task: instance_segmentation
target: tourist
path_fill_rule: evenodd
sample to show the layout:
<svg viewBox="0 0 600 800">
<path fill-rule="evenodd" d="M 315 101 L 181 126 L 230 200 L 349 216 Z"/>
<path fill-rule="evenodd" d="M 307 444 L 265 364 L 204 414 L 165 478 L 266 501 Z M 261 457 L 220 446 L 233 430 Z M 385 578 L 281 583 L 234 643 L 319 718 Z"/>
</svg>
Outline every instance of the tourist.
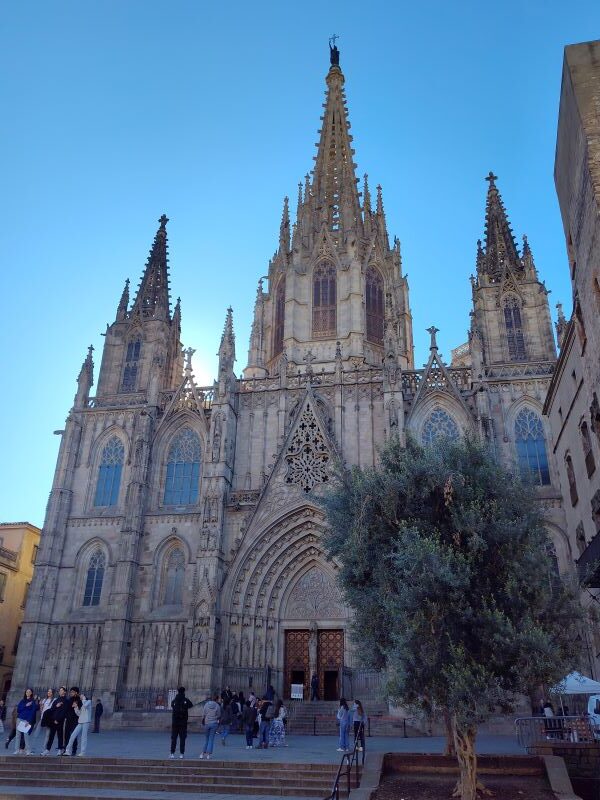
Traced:
<svg viewBox="0 0 600 800">
<path fill-rule="evenodd" d="M 257 705 L 257 697 L 253 691 L 251 691 L 249 695 L 248 701 L 253 708 Z"/>
<path fill-rule="evenodd" d="M 266 696 L 261 701 L 258 712 L 259 730 L 259 740 L 258 749 L 267 749 L 269 745 L 269 732 L 273 717 L 274 710 L 272 704 Z"/>
<path fill-rule="evenodd" d="M 44 730 L 44 750 L 46 750 L 46 742 L 48 738 L 52 720 L 52 706 L 54 702 L 54 693 L 53 689 L 47 689 L 47 696 L 41 701 L 40 708 L 40 719 L 36 725 L 32 735 L 33 739 L 37 739 L 38 734 L 43 727 Z"/>
<path fill-rule="evenodd" d="M 269 733 L 269 745 L 272 747 L 283 746 L 287 746 L 285 739 L 285 721 L 287 713 L 282 701 L 280 699 L 275 706 L 273 718 Z"/>
<path fill-rule="evenodd" d="M 339 747 L 337 748 L 338 752 L 345 752 L 349 749 L 348 744 L 349 714 L 349 710 L 348 705 L 345 699 L 341 697 L 337 715 L 337 720 L 339 724 Z"/>
<path fill-rule="evenodd" d="M 220 695 L 214 694 L 213 698 L 205 703 L 203 711 L 203 723 L 205 727 L 205 740 L 203 752 L 200 755 L 200 759 L 206 758 L 208 761 L 213 751 L 214 741 L 219 722 L 221 715 L 221 707 L 218 701 Z"/>
<path fill-rule="evenodd" d="M 91 720 L 91 702 L 82 692 L 78 697 L 78 702 L 74 703 L 74 711 L 77 717 L 77 723 L 68 740 L 65 751 L 63 755 L 67 756 L 71 756 L 77 741 L 80 736 L 80 752 L 76 755 L 84 756 L 87 748 L 87 742 L 89 727 Z"/>
<path fill-rule="evenodd" d="M 11 731 L 5 742 L 5 749 L 9 749 L 8 748 L 11 742 L 17 735 L 17 705 L 15 705 L 11 713 Z"/>
<path fill-rule="evenodd" d="M 242 712 L 242 724 L 246 739 L 246 749 L 253 749 L 253 742 L 254 730 L 257 718 L 257 712 L 256 707 L 251 704 L 250 700 L 247 700 Z"/>
<path fill-rule="evenodd" d="M 0 733 L 4 733 L 4 724 L 6 717 L 6 705 L 4 700 L 0 698 Z"/>
<path fill-rule="evenodd" d="M 221 736 L 222 745 L 226 745 L 226 740 L 229 733 L 234 719 L 233 706 L 233 701 L 224 700 L 219 722 L 220 722 L 219 728 Z"/>
<path fill-rule="evenodd" d="M 224 690 L 222 690 L 221 694 L 221 698 L 223 702 L 227 701 L 230 702 L 233 696 L 233 692 L 229 686 L 226 686 Z"/>
<path fill-rule="evenodd" d="M 311 692 L 311 701 L 319 701 L 319 682 L 317 674 L 313 674 L 311 680 L 310 686 Z"/>
<path fill-rule="evenodd" d="M 265 694 L 266 699 L 268 699 L 270 703 L 273 703 L 275 699 L 275 692 L 274 688 L 270 683 L 267 687 Z"/>
<path fill-rule="evenodd" d="M 365 729 L 367 722 L 367 718 L 362 705 L 360 701 L 355 699 L 352 708 L 352 715 L 354 734 L 354 743 L 360 742 L 358 749 L 359 751 L 363 751 L 365 747 Z"/>
<path fill-rule="evenodd" d="M 80 696 L 79 687 L 74 686 L 70 689 L 68 701 L 66 705 L 66 712 L 64 738 L 65 749 L 62 754 L 65 755 L 68 744 L 74 731 L 79 723 L 79 712 L 82 703 Z M 76 756 L 77 748 L 77 739 L 74 739 L 72 754 Z"/>
<path fill-rule="evenodd" d="M 185 747 L 185 741 L 187 736 L 188 718 L 188 710 L 194 706 L 191 702 L 185 695 L 185 687 L 179 687 L 177 694 L 171 703 L 172 713 L 171 743 L 170 754 L 170 758 L 174 760 L 177 741 L 179 737 L 180 759 L 184 759 Z"/>
<path fill-rule="evenodd" d="M 93 733 L 99 734 L 100 730 L 100 720 L 103 713 L 103 705 L 100 699 L 98 698 L 95 705 L 94 714 L 94 726 Z"/>
<path fill-rule="evenodd" d="M 24 698 L 18 703 L 17 710 L 17 722 L 16 729 L 20 736 L 16 738 L 17 744 L 15 748 L 15 754 L 26 752 L 27 756 L 31 754 L 31 736 L 35 723 L 38 706 L 35 700 L 32 689 L 25 689 Z M 24 736 L 27 735 L 27 744 Z"/>
<path fill-rule="evenodd" d="M 68 703 L 66 686 L 60 686 L 58 696 L 54 700 L 50 710 L 49 721 L 49 733 L 46 741 L 45 750 L 40 754 L 43 756 L 48 755 L 51 750 L 55 736 L 57 736 L 58 746 L 57 755 L 62 755 L 64 751 L 64 729 Z"/>
</svg>

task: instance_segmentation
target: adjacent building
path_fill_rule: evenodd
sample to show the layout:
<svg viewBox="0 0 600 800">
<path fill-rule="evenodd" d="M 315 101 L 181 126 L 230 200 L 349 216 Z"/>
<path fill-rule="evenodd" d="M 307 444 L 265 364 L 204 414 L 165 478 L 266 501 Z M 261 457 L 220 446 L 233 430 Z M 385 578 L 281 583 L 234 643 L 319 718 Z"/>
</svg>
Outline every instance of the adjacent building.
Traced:
<svg viewBox="0 0 600 800">
<path fill-rule="evenodd" d="M 545 405 L 552 426 L 553 440 L 552 446 L 558 468 L 565 507 L 570 545 L 585 585 L 582 592 L 585 604 L 597 608 L 600 581 L 600 427 L 600 40 L 565 47 L 555 166 L 555 179 L 566 240 L 573 296 L 573 313 L 569 323 L 559 315 L 560 357 Z M 591 621 L 587 633 L 591 667 L 596 679 L 600 678 L 600 628 Z"/>
<path fill-rule="evenodd" d="M 16 656 L 21 634 L 24 611 L 33 575 L 40 539 L 41 530 L 27 521 L 14 523 L 0 523 L 0 697 L 5 697 L 10 688 Z"/>
<path fill-rule="evenodd" d="M 547 449 L 549 430 L 541 410 L 557 359 L 546 291 L 527 240 L 517 247 L 494 175 L 488 174 L 483 241 L 477 242 L 469 341 L 454 351 L 451 367 L 441 358 L 433 325 L 427 367 L 415 370 L 409 290 L 397 237 L 390 239 L 381 186 L 372 194 L 366 174 L 359 185 L 344 89 L 345 80 L 335 47 L 326 80 L 326 95 L 314 169 L 298 187 L 294 221 L 285 198 L 275 253 L 257 287 L 247 361 L 241 376 L 235 374 L 236 348 L 232 311 L 228 309 L 219 348 L 218 373 L 212 387 L 198 386 L 194 380 L 191 348 L 181 349 L 181 302 L 172 305 L 168 287 L 167 218 L 162 216 L 139 287 L 131 299 L 127 283 L 106 333 L 95 396 L 91 396 L 94 357 L 90 349 L 79 374 L 75 399 L 65 426 L 45 521 L 37 568 L 25 618 L 15 680 L 17 686 L 74 683 L 103 698 L 107 710 L 162 707 L 170 690 L 183 682 L 192 698 L 221 685 L 262 688 L 267 678 L 287 698 L 292 684 L 307 684 L 316 673 L 325 699 L 369 693 L 377 681 L 357 660 L 350 636 L 351 615 L 336 584 L 337 565 L 327 560 L 322 541 L 326 521 L 316 498 L 328 486 L 335 461 L 366 466 L 376 463 L 379 448 L 390 436 L 412 434 L 424 443 L 469 431 L 489 443 L 507 464 L 517 464 L 536 483 L 547 514 L 550 544 L 562 571 L 572 567 L 557 468 Z M 466 291 L 471 266 L 463 265 Z"/>
</svg>

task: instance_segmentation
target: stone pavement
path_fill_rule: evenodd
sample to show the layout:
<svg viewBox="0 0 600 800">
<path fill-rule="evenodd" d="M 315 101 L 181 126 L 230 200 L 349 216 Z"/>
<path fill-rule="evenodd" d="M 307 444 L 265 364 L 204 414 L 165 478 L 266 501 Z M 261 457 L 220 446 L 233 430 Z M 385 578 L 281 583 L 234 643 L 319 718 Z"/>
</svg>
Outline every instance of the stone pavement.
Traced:
<svg viewBox="0 0 600 800">
<path fill-rule="evenodd" d="M 290 735 L 287 739 L 288 747 L 263 750 L 246 750 L 244 737 L 239 734 L 229 734 L 226 747 L 222 745 L 218 736 L 215 742 L 214 758 L 219 760 L 272 762 L 277 763 L 339 763 L 341 754 L 337 752 L 337 736 Z M 168 757 L 170 746 L 170 733 L 164 732 L 127 730 L 123 731 L 108 731 L 97 734 L 89 734 L 87 754 L 91 759 L 95 756 L 124 758 L 151 758 L 162 759 Z M 444 737 L 379 737 L 373 736 L 366 739 L 366 751 L 379 753 L 394 752 L 443 753 L 445 741 Z M 522 754 L 526 751 L 517 744 L 516 737 L 500 735 L 481 735 L 477 741 L 478 753 L 495 754 Z M 188 735 L 186 743 L 186 758 L 191 759 L 197 758 L 203 747 L 204 735 L 195 731 Z M 41 747 L 41 738 L 34 748 L 38 755 Z"/>
</svg>

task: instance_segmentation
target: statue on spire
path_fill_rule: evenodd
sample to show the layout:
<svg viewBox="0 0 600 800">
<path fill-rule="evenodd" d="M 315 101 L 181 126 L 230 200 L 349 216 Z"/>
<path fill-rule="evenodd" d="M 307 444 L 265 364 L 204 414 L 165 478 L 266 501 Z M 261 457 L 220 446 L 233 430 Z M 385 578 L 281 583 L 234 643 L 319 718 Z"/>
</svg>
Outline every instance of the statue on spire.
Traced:
<svg viewBox="0 0 600 800">
<path fill-rule="evenodd" d="M 336 40 L 340 37 L 336 34 L 334 34 L 329 38 L 330 58 L 330 62 L 331 66 L 339 66 L 339 57 L 340 55 L 339 50 L 336 45 Z"/>
</svg>

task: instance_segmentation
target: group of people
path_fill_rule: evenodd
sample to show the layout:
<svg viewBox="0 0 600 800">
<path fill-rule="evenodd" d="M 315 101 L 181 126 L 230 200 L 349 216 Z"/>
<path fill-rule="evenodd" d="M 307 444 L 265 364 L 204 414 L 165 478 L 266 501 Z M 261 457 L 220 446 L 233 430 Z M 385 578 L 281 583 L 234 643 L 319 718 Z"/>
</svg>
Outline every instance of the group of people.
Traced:
<svg viewBox="0 0 600 800">
<path fill-rule="evenodd" d="M 93 717 L 94 723 L 94 732 L 99 733 L 103 706 L 98 698 L 93 714 L 91 709 L 92 701 L 75 685 L 68 691 L 63 685 L 56 695 L 53 689 L 48 689 L 45 698 L 34 696 L 32 689 L 26 689 L 23 697 L 13 709 L 11 716 L 11 730 L 5 742 L 6 750 L 15 739 L 15 755 L 24 754 L 29 755 L 33 754 L 34 743 L 43 729 L 44 735 L 42 756 L 49 756 L 56 738 L 58 756 L 84 756 L 86 752 L 89 729 Z M 6 708 L 4 701 L 0 701 L 0 724 L 3 731 L 6 721 Z"/>
<path fill-rule="evenodd" d="M 349 741 L 349 733 L 352 726 L 354 734 L 353 742 L 358 742 L 358 751 L 364 751 L 365 745 L 365 729 L 367 722 L 367 718 L 362 704 L 359 700 L 355 700 L 350 708 L 345 698 L 340 698 L 339 707 L 337 713 L 337 719 L 339 726 L 339 739 L 338 752 L 346 752 L 351 749 Z"/>
<path fill-rule="evenodd" d="M 286 727 L 287 711 L 281 699 L 277 698 L 273 687 L 269 686 L 261 699 L 251 691 L 247 699 L 242 692 L 235 693 L 227 686 L 220 694 L 216 693 L 204 703 L 202 711 L 202 723 L 205 734 L 203 749 L 199 759 L 211 759 L 216 737 L 220 734 L 222 745 L 226 745 L 228 737 L 233 727 L 239 727 L 245 735 L 246 749 L 254 749 L 253 739 L 258 738 L 257 749 L 281 746 L 286 746 Z M 186 696 L 184 687 L 180 687 L 171 705 L 172 713 L 171 745 L 170 758 L 174 759 L 178 740 L 180 760 L 184 758 L 188 724 L 188 713 L 193 704 Z"/>
</svg>

